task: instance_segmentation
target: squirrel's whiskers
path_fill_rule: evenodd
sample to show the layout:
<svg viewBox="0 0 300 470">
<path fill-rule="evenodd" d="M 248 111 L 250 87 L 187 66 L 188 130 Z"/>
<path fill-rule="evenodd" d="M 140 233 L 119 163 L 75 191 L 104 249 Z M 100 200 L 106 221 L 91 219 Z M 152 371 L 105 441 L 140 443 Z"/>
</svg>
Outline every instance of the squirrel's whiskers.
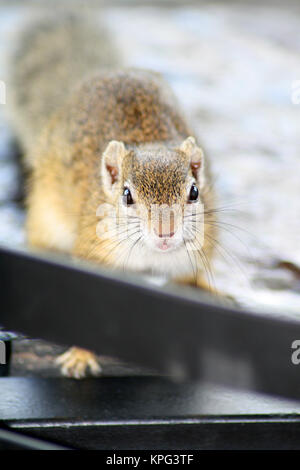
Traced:
<svg viewBox="0 0 300 470">
<path fill-rule="evenodd" d="M 211 263 L 218 225 L 205 221 L 216 214 L 208 160 L 186 120 L 171 89 L 160 75 L 148 70 L 119 68 L 109 69 L 100 67 L 118 64 L 117 55 L 100 25 L 72 15 L 66 15 L 59 19 L 52 17 L 29 25 L 22 35 L 18 51 L 12 61 L 11 80 L 14 90 L 12 116 L 26 152 L 25 161 L 31 172 L 27 201 L 28 211 L 26 226 L 28 243 L 42 249 L 59 251 L 117 269 L 161 275 L 168 280 L 213 290 Z M 84 360 L 91 362 L 91 358 L 81 352 L 74 360 L 67 355 L 64 371 L 75 377 L 82 375 L 82 367 L 76 365 Z"/>
</svg>

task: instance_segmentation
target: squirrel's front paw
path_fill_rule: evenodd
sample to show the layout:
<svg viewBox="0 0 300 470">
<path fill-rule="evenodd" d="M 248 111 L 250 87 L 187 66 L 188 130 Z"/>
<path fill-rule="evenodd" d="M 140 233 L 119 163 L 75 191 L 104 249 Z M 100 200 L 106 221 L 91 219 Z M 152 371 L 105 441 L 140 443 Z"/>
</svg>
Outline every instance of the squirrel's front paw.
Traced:
<svg viewBox="0 0 300 470">
<path fill-rule="evenodd" d="M 72 347 L 63 354 L 57 357 L 56 362 L 61 368 L 62 374 L 68 377 L 73 378 L 80 379 L 85 377 L 89 368 L 91 375 L 98 376 L 101 372 L 101 367 L 97 360 L 97 356 L 93 353 L 87 350 L 80 348 L 76 347 Z"/>
</svg>

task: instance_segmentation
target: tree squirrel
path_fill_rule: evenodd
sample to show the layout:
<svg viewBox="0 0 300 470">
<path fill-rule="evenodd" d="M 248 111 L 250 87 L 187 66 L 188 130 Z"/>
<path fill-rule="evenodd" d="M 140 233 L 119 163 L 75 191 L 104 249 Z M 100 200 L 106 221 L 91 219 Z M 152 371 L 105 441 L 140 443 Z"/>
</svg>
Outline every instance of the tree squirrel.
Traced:
<svg viewBox="0 0 300 470">
<path fill-rule="evenodd" d="M 28 27 L 22 35 L 19 47 L 14 57 L 12 69 L 12 83 L 14 89 L 12 115 L 25 150 L 25 163 L 32 170 L 27 199 L 28 214 L 26 227 L 29 244 L 37 248 L 59 251 L 115 268 L 159 275 L 176 282 L 209 288 L 205 275 L 212 257 L 215 232 L 213 208 L 214 198 L 207 161 L 183 115 L 170 88 L 158 73 L 141 69 L 111 68 L 117 64 L 116 54 L 101 27 L 70 15 L 58 20 L 48 18 Z M 95 376 L 101 370 L 93 353 L 74 347 L 58 358 L 64 374 L 78 378 L 84 376 L 88 368 Z"/>
</svg>

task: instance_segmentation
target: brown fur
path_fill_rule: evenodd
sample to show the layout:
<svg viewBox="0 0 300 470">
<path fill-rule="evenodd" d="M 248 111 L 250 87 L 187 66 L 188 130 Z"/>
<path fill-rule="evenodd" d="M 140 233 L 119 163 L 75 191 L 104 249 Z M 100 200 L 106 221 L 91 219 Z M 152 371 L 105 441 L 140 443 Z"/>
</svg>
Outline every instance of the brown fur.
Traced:
<svg viewBox="0 0 300 470">
<path fill-rule="evenodd" d="M 42 129 L 48 121 L 50 116 L 60 108 L 75 86 L 83 79 L 97 70 L 104 67 L 111 67 L 120 61 L 111 39 L 102 24 L 94 21 L 90 14 L 83 12 L 81 17 L 69 12 L 58 11 L 47 15 L 37 16 L 34 20 L 30 20 L 21 31 L 11 61 L 7 80 L 10 85 L 7 90 L 8 96 L 8 110 L 26 153 L 25 164 L 30 167 L 32 163 L 32 150 L 36 145 L 36 140 Z"/>
<path fill-rule="evenodd" d="M 50 120 L 33 152 L 35 168 L 31 189 L 28 200 L 28 216 L 27 229 L 30 244 L 44 248 L 66 251 L 107 264 L 113 264 L 113 256 L 107 256 L 108 242 L 102 244 L 102 250 L 93 251 L 93 246 L 99 243 L 95 228 L 99 220 L 96 215 L 97 206 L 106 200 L 101 187 L 99 173 L 99 161 L 107 143 L 111 140 L 118 139 L 130 146 L 143 146 L 147 155 L 147 144 L 163 143 L 162 150 L 153 156 L 153 151 L 142 161 L 131 151 L 124 160 L 124 180 L 130 175 L 139 192 L 140 199 L 149 203 L 170 203 L 184 182 L 188 168 L 183 153 L 169 149 L 175 147 L 191 133 L 176 106 L 176 102 L 167 86 L 157 74 L 140 70 L 121 70 L 99 74 L 86 82 L 77 89 L 62 109 Z M 63 242 L 61 249 L 52 233 L 61 223 L 74 239 L 73 247 L 66 249 Z M 211 207 L 212 199 L 212 192 L 202 191 L 206 207 Z M 55 214 L 52 228 L 51 219 L 52 210 Z M 206 251 L 210 254 L 210 248 L 206 245 Z M 50 214 L 49 220 L 47 216 L 48 210 Z"/>
<path fill-rule="evenodd" d="M 32 171 L 27 202 L 28 207 L 27 232 L 29 244 L 38 248 L 63 252 L 113 267 L 117 266 L 120 243 L 113 237 L 101 240 L 95 230 L 100 218 L 95 214 L 99 205 L 105 203 L 115 207 L 115 200 L 105 193 L 100 169 L 103 153 L 111 141 L 123 142 L 126 152 L 120 171 L 107 164 L 118 193 L 129 179 L 136 189 L 136 198 L 149 208 L 151 204 L 171 204 L 178 201 L 182 204 L 186 203 L 185 186 L 187 177 L 195 176 L 200 164 L 190 164 L 180 145 L 193 133 L 187 124 L 173 94 L 163 79 L 157 73 L 135 69 L 122 69 L 111 71 L 95 71 L 102 65 L 100 52 L 95 46 L 95 40 L 99 36 L 94 29 L 91 33 L 89 26 L 63 20 L 58 23 L 57 37 L 54 21 L 45 29 L 37 28 L 26 34 L 15 65 L 14 83 L 16 87 L 14 117 L 27 154 L 26 160 Z M 196 276 L 173 276 L 174 281 L 208 288 L 203 275 L 205 270 L 200 256 L 196 255 L 198 265 Z M 212 208 L 214 197 L 211 187 L 207 161 L 205 167 L 205 185 L 200 188 L 201 198 L 207 212 Z M 75 351 L 71 358 L 62 356 L 69 374 L 76 376 L 82 375 L 82 354 Z M 209 263 L 212 255 L 210 236 L 215 236 L 214 226 L 208 222 L 205 227 L 204 250 Z M 103 56 L 112 58 L 107 45 Z M 101 218 L 109 223 L 109 214 L 103 213 Z M 62 46 L 67 43 L 66 55 Z M 88 40 L 94 46 L 89 50 Z M 76 59 L 72 54 L 78 48 Z"/>
</svg>

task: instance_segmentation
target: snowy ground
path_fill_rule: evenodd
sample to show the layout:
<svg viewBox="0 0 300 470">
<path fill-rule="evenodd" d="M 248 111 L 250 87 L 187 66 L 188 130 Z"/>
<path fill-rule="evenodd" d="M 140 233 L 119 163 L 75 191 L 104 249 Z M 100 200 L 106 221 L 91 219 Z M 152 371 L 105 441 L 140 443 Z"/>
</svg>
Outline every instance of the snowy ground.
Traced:
<svg viewBox="0 0 300 470">
<path fill-rule="evenodd" d="M 215 284 L 221 290 L 229 293 L 249 308 L 256 307 L 300 318 L 300 156 L 300 105 L 293 104 L 291 97 L 292 82 L 300 78 L 300 6 L 289 7 L 286 1 L 283 6 L 271 6 L 271 2 L 264 1 L 257 5 L 245 2 L 204 3 L 200 6 L 160 9 L 156 7 L 107 8 L 101 14 L 113 34 L 122 53 L 124 64 L 154 69 L 161 72 L 173 87 L 189 119 L 196 130 L 213 165 L 219 199 L 220 221 L 224 222 L 220 248 L 215 264 Z M 17 167 L 11 156 L 9 130 L 0 104 L 0 243 L 22 244 L 24 240 L 23 227 L 24 213 L 13 200 L 16 191 Z M 0 44 L 0 78 L 5 75 L 5 55 L 9 50 L 15 32 L 23 21 L 24 11 L 21 7 L 1 6 L 0 11 L 1 17 Z"/>
</svg>

